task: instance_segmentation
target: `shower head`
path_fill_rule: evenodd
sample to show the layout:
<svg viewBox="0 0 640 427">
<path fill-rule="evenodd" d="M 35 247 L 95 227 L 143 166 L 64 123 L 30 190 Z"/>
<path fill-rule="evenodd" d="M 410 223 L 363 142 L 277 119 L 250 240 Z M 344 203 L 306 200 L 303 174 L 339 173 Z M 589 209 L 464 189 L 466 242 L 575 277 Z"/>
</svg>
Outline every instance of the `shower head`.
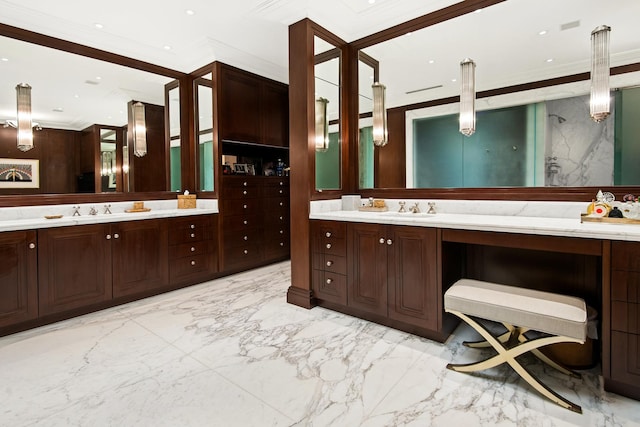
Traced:
<svg viewBox="0 0 640 427">
<path fill-rule="evenodd" d="M 556 114 L 549 114 L 548 117 L 556 117 L 558 121 L 560 124 L 565 122 L 566 120 L 565 118 Z"/>
</svg>

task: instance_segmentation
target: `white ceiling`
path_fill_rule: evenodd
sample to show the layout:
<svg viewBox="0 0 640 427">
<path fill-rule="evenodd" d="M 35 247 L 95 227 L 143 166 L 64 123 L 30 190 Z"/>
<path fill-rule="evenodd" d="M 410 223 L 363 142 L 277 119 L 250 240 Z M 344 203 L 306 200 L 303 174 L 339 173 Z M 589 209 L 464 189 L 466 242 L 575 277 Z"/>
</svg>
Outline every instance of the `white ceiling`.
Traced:
<svg viewBox="0 0 640 427">
<path fill-rule="evenodd" d="M 182 1 L 152 0 L 89 2 L 85 0 L 0 0 L 0 22 L 123 55 L 184 72 L 189 72 L 217 60 L 284 82 L 288 81 L 288 26 L 307 16 L 346 41 L 352 41 L 416 17 L 453 4 L 456 0 L 377 0 L 372 4 L 367 0 L 187 0 Z M 381 62 L 381 80 L 387 84 L 391 105 L 455 95 L 459 84 L 450 81 L 457 76 L 459 61 L 470 56 L 477 62 L 478 90 L 589 70 L 589 34 L 595 26 L 604 24 L 612 26 L 612 65 L 640 61 L 640 40 L 635 22 L 640 13 L 640 0 L 509 0 L 476 14 L 471 14 L 387 43 L 387 48 L 379 47 L 366 50 Z M 126 124 L 126 112 L 110 106 L 111 102 L 135 99 L 162 104 L 162 90 L 146 91 L 147 87 L 162 85 L 170 80 L 135 71 L 123 73 L 121 67 L 93 69 L 94 65 L 51 50 L 38 51 L 16 45 L 11 40 L 0 38 L 0 57 L 9 59 L 0 63 L 0 121 L 15 115 L 15 85 L 21 81 L 33 85 L 34 119 L 54 127 L 81 128 L 87 123 Z M 405 92 L 438 85 L 443 87 L 408 96 Z M 579 21 L 578 26 L 561 32 L 561 25 Z M 93 117 L 85 118 L 84 113 L 96 110 Z M 78 99 L 91 101 L 91 107 L 82 104 Z M 542 37 L 536 34 L 543 29 L 549 32 Z M 45 79 L 55 77 L 55 85 Z M 91 97 L 100 89 L 99 97 Z M 95 85 L 98 75 L 103 79 Z"/>
</svg>

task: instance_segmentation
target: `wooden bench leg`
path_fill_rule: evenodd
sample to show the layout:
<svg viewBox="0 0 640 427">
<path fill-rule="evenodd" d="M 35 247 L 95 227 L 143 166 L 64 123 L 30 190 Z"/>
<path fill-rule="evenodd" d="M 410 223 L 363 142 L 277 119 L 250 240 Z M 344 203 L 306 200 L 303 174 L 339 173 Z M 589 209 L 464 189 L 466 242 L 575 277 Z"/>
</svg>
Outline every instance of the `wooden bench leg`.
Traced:
<svg viewBox="0 0 640 427">
<path fill-rule="evenodd" d="M 460 312 L 447 310 L 451 313 L 461 318 L 482 336 L 490 346 L 496 350 L 497 354 L 482 361 L 466 364 L 448 364 L 446 368 L 460 372 L 473 372 L 488 369 L 506 362 L 528 383 L 541 394 L 560 406 L 578 413 L 582 413 L 581 407 L 560 396 L 541 382 L 514 358 L 528 352 L 532 352 L 538 348 L 550 344 L 562 342 L 582 342 L 573 338 L 558 336 L 547 336 L 531 340 L 525 339 L 516 327 L 508 334 L 517 339 L 509 339 L 503 344 L 500 339 L 504 336 L 496 337 L 482 325 L 470 317 Z M 513 347 L 506 347 L 504 344 L 513 345 Z"/>
</svg>

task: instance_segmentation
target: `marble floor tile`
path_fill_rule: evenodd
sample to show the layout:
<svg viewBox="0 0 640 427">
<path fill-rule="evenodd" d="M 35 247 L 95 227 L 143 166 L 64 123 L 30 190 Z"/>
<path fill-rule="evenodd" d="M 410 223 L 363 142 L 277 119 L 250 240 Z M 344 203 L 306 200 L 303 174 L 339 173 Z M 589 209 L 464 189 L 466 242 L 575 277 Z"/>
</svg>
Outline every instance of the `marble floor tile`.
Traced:
<svg viewBox="0 0 640 427">
<path fill-rule="evenodd" d="M 339 427 L 368 426 L 640 426 L 640 402 L 601 391 L 598 369 L 586 372 L 582 380 L 568 378 L 532 361 L 531 365 L 549 385 L 584 408 L 582 416 L 565 410 L 543 399 L 507 367 L 498 367 L 473 376 L 446 370 L 445 365 L 478 359 L 480 350 L 463 347 L 461 343 L 475 333 L 463 325 L 443 344 L 318 307 L 309 311 L 286 303 L 286 292 L 290 284 L 290 264 L 285 262 L 215 280 L 10 336 L 0 338 L 0 426 L 326 426 Z"/>
</svg>

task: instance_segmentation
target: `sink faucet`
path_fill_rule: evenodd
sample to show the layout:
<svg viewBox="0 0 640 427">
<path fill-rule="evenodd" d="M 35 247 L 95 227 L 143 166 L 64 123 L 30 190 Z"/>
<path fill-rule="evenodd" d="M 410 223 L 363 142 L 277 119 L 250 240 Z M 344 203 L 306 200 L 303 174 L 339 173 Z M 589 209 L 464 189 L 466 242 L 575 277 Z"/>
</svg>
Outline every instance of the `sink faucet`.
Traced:
<svg viewBox="0 0 640 427">
<path fill-rule="evenodd" d="M 98 212 L 93 205 L 90 209 L 89 214 L 92 215 L 97 215 Z"/>
<path fill-rule="evenodd" d="M 416 213 L 420 213 L 419 204 L 419 202 L 415 202 L 414 207 L 413 205 L 410 209 L 410 212 L 415 214 Z"/>
<path fill-rule="evenodd" d="M 112 213 L 110 209 L 111 208 L 111 204 L 105 204 L 104 206 L 105 212 L 104 210 L 104 214 L 110 214 Z"/>
<path fill-rule="evenodd" d="M 398 211 L 400 213 L 405 213 L 406 211 L 405 206 L 406 202 L 402 201 L 400 201 L 399 204 L 400 207 Z"/>
<path fill-rule="evenodd" d="M 81 216 L 81 214 L 79 212 L 80 206 L 73 206 L 73 212 L 72 216 Z"/>
<path fill-rule="evenodd" d="M 427 214 L 436 214 L 435 206 L 435 202 L 428 202 L 429 210 L 428 208 Z"/>
</svg>

